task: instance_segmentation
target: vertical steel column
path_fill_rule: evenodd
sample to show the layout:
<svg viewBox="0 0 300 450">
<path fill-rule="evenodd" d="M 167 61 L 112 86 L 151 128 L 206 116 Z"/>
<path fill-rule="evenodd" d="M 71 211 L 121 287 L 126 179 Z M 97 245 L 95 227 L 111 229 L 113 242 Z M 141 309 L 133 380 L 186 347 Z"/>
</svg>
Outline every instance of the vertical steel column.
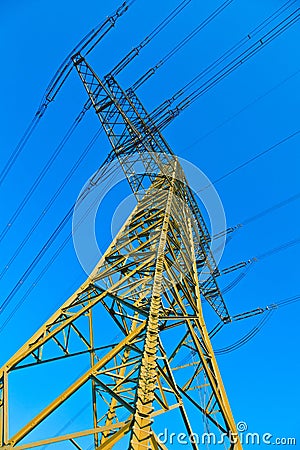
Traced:
<svg viewBox="0 0 300 450">
<path fill-rule="evenodd" d="M 166 244 L 172 205 L 175 178 L 176 174 L 177 163 L 175 161 L 172 180 L 168 190 L 166 205 L 163 223 L 158 247 L 152 294 L 148 319 L 147 324 L 145 340 L 136 398 L 136 408 L 133 421 L 131 435 L 130 449 L 135 450 L 142 450 L 148 447 L 151 439 L 152 432 L 151 428 L 153 407 L 154 393 L 157 381 L 157 371 L 156 362 L 158 346 L 159 331 L 158 326 L 161 307 L 161 297 L 164 267 L 165 251 Z"/>
<path fill-rule="evenodd" d="M 1 375 L 0 382 L 0 437 L 0 441 L 1 447 L 5 445 L 7 443 L 8 437 L 8 378 L 6 369 L 4 369 Z"/>
</svg>

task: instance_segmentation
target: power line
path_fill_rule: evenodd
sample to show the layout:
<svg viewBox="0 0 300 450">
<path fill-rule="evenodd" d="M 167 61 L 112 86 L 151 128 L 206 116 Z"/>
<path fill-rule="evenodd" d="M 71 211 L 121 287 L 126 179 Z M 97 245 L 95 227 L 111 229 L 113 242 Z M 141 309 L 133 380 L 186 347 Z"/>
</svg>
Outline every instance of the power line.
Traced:
<svg viewBox="0 0 300 450">
<path fill-rule="evenodd" d="M 61 253 L 68 243 L 72 235 L 70 232 L 68 235 L 47 263 L 40 272 L 30 287 L 26 291 L 3 322 L 0 327 L 0 333 L 2 332 L 14 316 L 19 309 L 23 304 L 40 281 L 50 268 L 54 262 Z M 18 292 L 19 288 L 12 291 L 10 296 L 6 298 L 7 302 L 4 305 L 3 312 L 16 294 Z M 22 287 L 19 281 L 18 286 Z M 0 312 L 1 314 L 1 309 Z"/>
<path fill-rule="evenodd" d="M 231 240 L 232 236 L 232 233 L 242 228 L 250 223 L 260 219 L 261 218 L 275 211 L 280 209 L 285 206 L 286 206 L 294 201 L 299 200 L 300 198 L 300 192 L 299 192 L 281 201 L 246 219 L 237 225 L 230 227 L 222 232 L 221 232 L 214 236 L 216 238 L 226 235 L 227 239 L 227 243 Z"/>
<path fill-rule="evenodd" d="M 274 255 L 282 251 L 292 247 L 299 244 L 300 242 L 300 237 L 286 242 L 269 250 L 258 255 L 256 259 L 261 260 Z"/>
<path fill-rule="evenodd" d="M 247 161 L 223 176 L 214 182 L 215 183 L 235 172 L 246 165 L 255 160 L 272 149 L 276 147 L 281 143 L 285 142 L 292 137 L 300 133 L 300 130 L 285 138 L 276 144 Z M 280 250 L 276 248 L 270 250 L 265 254 L 272 254 L 277 252 L 290 246 L 297 244 L 299 240 L 293 240 L 280 246 Z M 280 206 L 276 205 L 273 207 L 267 209 L 271 212 L 274 209 L 282 206 L 292 199 L 294 200 L 299 197 L 298 193 L 297 195 L 293 196 L 289 199 L 285 201 L 280 203 Z M 233 281 L 232 283 L 225 288 L 226 292 L 234 287 L 246 274 L 244 275 L 239 275 L 238 279 Z M 11 293 L 12 297 L 9 296 L 8 303 L 10 301 L 21 286 L 17 287 L 19 288 L 15 287 Z M 257 257 L 261 259 L 266 255 L 264 254 Z M 2 305 L 0 308 L 0 314 L 3 307 Z M 6 300 L 4 306 L 6 308 Z M 45 250 L 45 252 L 48 248 L 48 245 Z M 22 276 L 21 280 L 24 278 Z M 64 219 L 61 221 L 64 222 Z M 59 230 L 58 233 L 59 235 Z M 36 263 L 34 266 L 35 267 Z M 30 272 L 31 274 L 31 269 Z"/>
<path fill-rule="evenodd" d="M 0 174 L 0 186 L 1 186 L 21 152 L 30 138 L 37 126 L 40 118 L 38 115 L 35 115 L 19 142 L 6 163 Z"/>
<path fill-rule="evenodd" d="M 244 162 L 237 166 L 218 178 L 214 180 L 209 184 L 198 190 L 195 192 L 201 192 L 225 179 L 238 171 L 247 166 L 258 159 L 275 149 L 281 145 L 287 142 L 300 134 L 300 129 L 299 129 L 294 132 L 288 135 L 282 139 L 266 149 L 250 158 Z"/>
<path fill-rule="evenodd" d="M 222 289 L 222 293 L 224 294 L 228 292 L 238 285 L 246 276 L 253 267 L 253 263 L 256 263 L 264 259 L 272 256 L 288 249 L 295 246 L 300 244 L 300 237 L 292 240 L 287 241 L 264 252 L 250 259 L 251 263 L 247 265 L 245 269 L 232 281 Z"/>
<path fill-rule="evenodd" d="M 225 8 L 231 4 L 235 0 L 227 0 L 221 5 L 203 21 L 191 32 L 182 40 L 171 49 L 156 65 L 151 68 L 146 72 L 134 83 L 130 89 L 136 90 L 142 86 L 150 77 L 156 73 L 159 68 L 160 68 L 180 50 L 194 38 L 198 35 L 201 30 L 202 30 L 216 18 Z"/>
<path fill-rule="evenodd" d="M 294 303 L 300 301 L 300 295 L 295 295 L 297 296 L 289 297 L 287 298 L 275 303 L 274 305 L 271 305 L 273 307 L 274 306 L 274 308 L 279 307 L 284 307 Z"/>
<path fill-rule="evenodd" d="M 72 215 L 75 206 L 77 202 L 75 202 L 57 226 L 48 239 L 34 258 L 14 287 L 0 306 L 0 314 L 2 314 L 16 295 L 23 284 L 46 253 L 67 224 Z M 37 284 L 49 269 L 70 240 L 72 236 L 72 232 L 71 231 L 39 274 L 34 283 L 30 286 L 0 327 L 0 332 L 4 329 L 9 322 L 28 297 Z M 74 230 L 75 232 L 98 201 L 98 197 L 94 199 L 94 200 L 78 223 Z M 109 179 L 98 196 L 101 196 L 102 192 L 106 189 L 109 183 L 113 179 Z M 85 198 L 83 194 L 78 201 L 78 204 Z M 116 167 L 113 167 L 112 175 L 117 171 Z M 88 192 L 90 188 L 89 185 L 84 192 Z"/>
<path fill-rule="evenodd" d="M 247 333 L 241 338 L 232 344 L 226 347 L 225 347 L 215 350 L 215 354 L 220 355 L 229 353 L 240 348 L 252 340 L 263 328 L 271 317 L 274 312 L 273 308 L 272 310 L 268 310 L 266 315 L 262 318 L 256 326 L 255 326 Z"/>
<path fill-rule="evenodd" d="M 246 266 L 246 267 L 236 278 L 223 288 L 221 290 L 223 294 L 225 294 L 227 293 L 239 284 L 246 276 L 250 270 L 253 266 L 253 264 L 250 264 Z"/>
<path fill-rule="evenodd" d="M 195 78 L 191 82 L 195 80 L 199 77 L 201 78 L 212 71 L 213 69 L 221 64 L 236 51 L 240 48 L 279 16 L 294 4 L 298 0 L 291 0 L 287 2 L 262 22 L 245 37 L 240 40 L 215 61 L 206 68 Z M 228 6 L 233 2 L 227 0 L 209 16 L 197 27 L 178 44 L 154 66 L 149 69 L 137 80 L 132 87 L 132 89 L 136 89 L 148 79 L 172 56 L 179 50 L 202 29 L 212 21 L 216 17 Z M 181 93 L 180 89 L 172 98 L 166 101 L 156 109 L 160 109 L 165 104 L 170 105 Z"/>
<path fill-rule="evenodd" d="M 300 192 L 297 193 L 278 203 L 277 203 L 270 207 L 242 221 L 241 225 L 244 226 L 263 217 L 268 214 L 285 206 L 295 201 L 300 199 Z"/>
<path fill-rule="evenodd" d="M 64 147 L 72 135 L 85 114 L 90 108 L 91 104 L 90 100 L 88 100 L 70 128 L 50 158 L 16 210 L 0 234 L 0 243 L 8 232 L 41 182 Z M 139 54 L 140 50 L 148 44 L 193 0 L 183 0 L 159 25 L 155 27 L 153 31 L 134 49 L 115 67 L 111 73 L 115 76 L 118 73 L 136 56 Z M 26 135 L 24 143 L 22 138 L 18 147 L 18 151 L 14 155 L 11 162 L 7 163 L 8 167 L 3 175 L 4 179 L 12 165 L 19 155 L 23 145 L 25 145 L 37 125 L 37 120 L 38 116 L 35 116 L 33 123 L 30 127 L 30 132 L 26 130 L 25 137 Z M 53 81 L 51 85 L 57 83 Z M 49 92 L 45 97 L 49 97 Z M 82 48 L 85 48 L 85 43 Z M 91 50 L 89 48 L 88 54 Z"/>
<path fill-rule="evenodd" d="M 298 131 L 280 141 L 280 142 L 276 144 L 247 161 L 223 176 L 214 182 L 215 183 L 235 172 L 246 165 L 255 160 L 272 149 L 276 147 L 281 143 L 285 142 L 292 137 L 300 133 L 300 129 Z M 296 239 L 297 240 L 290 241 L 280 246 L 270 250 L 264 254 L 258 256 L 259 260 L 267 256 L 267 254 L 274 254 L 279 251 L 283 250 L 289 247 L 297 244 L 300 240 Z M 19 281 L 19 282 L 11 292 L 7 298 L 3 303 L 0 308 L 0 314 L 7 305 L 15 295 L 21 286 L 20 281 L 23 282 L 23 276 Z M 226 292 L 233 288 L 246 275 L 246 273 L 243 275 L 239 275 L 238 278 L 225 288 Z M 25 272 L 26 279 L 31 272 L 40 259 L 39 255 L 37 255 L 37 262 L 33 264 L 32 270 L 30 265 L 29 267 Z M 270 212 L 276 208 L 280 207 L 288 203 L 285 201 L 274 207 L 268 209 Z M 42 254 L 50 247 L 52 240 L 45 247 Z M 300 196 L 298 194 L 287 200 L 289 201 L 294 200 Z M 54 239 L 58 236 L 60 227 L 57 232 Z M 61 223 L 67 223 L 64 218 Z"/>
<path fill-rule="evenodd" d="M 15 211 L 10 218 L 6 226 L 5 226 L 0 234 L 0 242 L 2 241 L 15 222 L 30 199 L 46 175 L 60 154 L 71 137 L 74 133 L 86 113 L 90 107 L 91 104 L 89 100 L 75 119 L 71 126 L 66 133 L 61 141 L 52 154 L 31 186 L 23 199 L 19 204 Z"/>
<path fill-rule="evenodd" d="M 142 49 L 152 41 L 170 22 L 174 20 L 179 13 L 193 0 L 183 0 L 177 7 L 173 9 L 171 13 L 157 26 L 154 29 L 148 36 L 146 36 L 139 45 L 131 50 L 109 73 L 108 76 L 112 76 L 114 77 L 120 73 L 135 57 L 139 55 L 141 49 Z"/>
<path fill-rule="evenodd" d="M 72 50 L 67 56 L 59 67 L 46 89 L 36 113 L 5 165 L 0 174 L 0 187 L 2 184 L 20 155 L 29 139 L 36 128 L 40 120 L 43 116 L 49 104 L 53 101 L 73 69 L 72 61 L 71 57 L 76 53 L 86 50 L 85 55 L 89 54 L 93 49 L 114 26 L 116 22 L 128 9 L 136 0 L 132 0 L 128 4 L 125 0 L 118 9 L 103 22 L 91 30 Z"/>
<path fill-rule="evenodd" d="M 78 159 L 67 174 L 63 181 L 42 211 L 26 235 L 0 273 L 0 281 L 9 269 L 11 265 L 17 257 L 37 228 L 40 223 L 44 218 L 62 191 L 78 168 L 90 151 L 93 148 L 103 129 L 99 129 L 93 137 L 82 153 Z"/>
<path fill-rule="evenodd" d="M 52 233 L 45 243 L 41 248 L 31 263 L 24 272 L 20 279 L 15 285 L 8 295 L 3 301 L 0 306 L 0 314 L 2 314 L 24 283 L 30 275 L 34 269 L 45 253 L 50 247 L 51 245 L 65 226 L 72 215 L 73 209 L 73 205 L 65 215 L 62 220 Z"/>
<path fill-rule="evenodd" d="M 292 25 L 299 20 L 299 8 L 298 8 L 277 24 L 270 30 L 260 37 L 237 57 L 235 58 L 203 85 L 196 89 L 185 99 L 181 102 L 186 102 L 187 98 L 191 101 L 195 100 L 199 94 L 199 90 L 203 88 L 205 85 L 210 83 L 212 79 L 218 77 L 222 74 L 222 78 L 230 70 L 229 74 L 237 65 L 239 66 L 252 56 L 263 46 L 272 41 Z M 223 62 L 236 51 L 236 49 L 240 48 L 240 44 L 243 40 L 242 40 L 218 59 L 210 66 L 200 73 L 190 81 L 181 89 L 175 94 L 176 98 L 183 95 L 185 91 L 190 89 L 205 75 L 221 64 Z M 252 32 L 247 35 L 247 40 L 251 40 L 255 36 L 279 16 L 277 14 L 273 14 L 272 19 L 264 23 Z"/>
<path fill-rule="evenodd" d="M 279 308 L 287 306 L 295 303 L 300 301 L 300 295 L 295 295 L 297 296 L 290 297 L 282 300 L 276 303 L 271 304 L 269 307 L 265 308 L 267 314 L 260 320 L 256 326 L 255 326 L 247 333 L 241 338 L 232 344 L 228 346 L 215 350 L 215 353 L 220 355 L 229 353 L 240 348 L 246 344 L 256 336 L 263 328 L 267 323 L 271 317 L 274 312 Z"/>
<path fill-rule="evenodd" d="M 254 158 L 255 160 L 258 156 Z M 226 174 L 225 176 L 227 176 Z M 298 132 L 297 131 L 297 133 L 298 133 Z M 264 151 L 264 153 L 265 153 L 265 152 Z M 4 306 L 5 306 L 5 305 L 4 304 Z"/>
<path fill-rule="evenodd" d="M 193 104 L 198 98 L 206 93 L 238 68 L 275 39 L 297 22 L 300 18 L 299 8 L 274 27 L 273 29 L 268 31 L 264 36 L 260 37 L 257 41 L 227 64 L 214 75 L 193 91 L 177 104 L 177 106 L 170 109 L 168 109 L 173 103 L 200 80 L 205 75 L 207 71 L 209 72 L 216 66 L 220 65 L 220 63 L 227 59 L 227 55 L 220 58 L 214 63 L 195 77 L 182 88 L 175 93 L 172 97 L 162 103 L 150 113 L 151 120 L 155 120 L 159 129 L 165 128 L 170 122 L 187 108 Z"/>
<path fill-rule="evenodd" d="M 214 185 L 215 184 L 226 178 L 234 173 L 250 164 L 281 145 L 300 134 L 300 129 L 299 129 L 279 141 L 265 150 L 259 153 L 253 157 L 241 164 L 225 174 L 214 181 Z"/>
<path fill-rule="evenodd" d="M 227 118 L 212 129 L 194 141 L 184 149 L 184 151 L 188 150 L 196 145 L 214 133 L 219 129 L 234 119 L 249 108 L 254 105 L 261 100 L 289 81 L 294 77 L 300 74 L 300 68 L 290 75 L 282 80 L 277 84 L 273 86 L 273 87 L 257 97 L 249 103 L 232 115 Z"/>
<path fill-rule="evenodd" d="M 31 190 L 25 198 L 9 222 L 5 230 L 4 229 L 0 236 L 0 241 L 4 237 L 8 230 L 10 229 L 11 225 L 24 207 L 30 197 L 35 189 L 34 184 Z M 149 36 L 152 38 L 168 23 L 174 16 L 174 11 L 172 16 L 171 14 L 163 21 L 161 25 L 156 28 Z M 44 169 L 46 169 L 40 175 L 40 180 L 42 179 L 43 175 L 49 166 L 49 163 L 47 167 L 47 164 Z M 234 172 L 232 171 L 219 179 L 215 181 L 217 182 L 221 180 L 220 179 L 224 178 L 232 173 Z M 220 7 L 225 8 L 230 3 L 226 2 Z M 183 2 L 178 6 L 182 7 L 186 6 L 186 2 Z M 176 15 L 181 10 L 175 9 Z M 234 171 L 238 170 L 243 166 L 236 168 L 235 167 Z M 259 157 L 262 155 L 257 155 L 254 159 Z M 36 187 L 40 181 L 36 180 L 37 182 Z M 248 161 L 244 165 L 249 163 L 252 161 Z M 261 25 L 258 29 L 262 29 Z M 269 148 L 266 152 L 271 150 Z M 289 5 L 292 2 L 288 2 Z M 146 38 L 145 42 L 148 42 Z M 51 159 L 50 164 L 51 166 Z M 281 143 L 277 144 L 278 145 Z"/>
</svg>

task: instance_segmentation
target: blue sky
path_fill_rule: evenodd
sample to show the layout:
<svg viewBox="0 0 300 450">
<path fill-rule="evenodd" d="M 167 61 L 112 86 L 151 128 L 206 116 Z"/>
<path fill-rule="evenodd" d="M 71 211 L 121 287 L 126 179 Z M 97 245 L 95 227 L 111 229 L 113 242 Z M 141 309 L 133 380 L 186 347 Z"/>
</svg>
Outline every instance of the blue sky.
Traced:
<svg viewBox="0 0 300 450">
<path fill-rule="evenodd" d="M 213 181 L 299 129 L 299 49 L 300 29 L 297 23 L 193 104 L 165 130 L 164 135 L 175 153 L 196 165 Z M 1 78 L 1 165 L 5 164 L 35 112 L 48 82 L 67 53 L 91 29 L 117 8 L 119 2 L 98 2 L 91 0 L 87 5 L 77 1 L 2 1 L 0 5 L 0 35 L 2 63 Z M 218 358 L 224 381 L 236 420 L 246 420 L 250 431 L 269 432 L 278 437 L 297 436 L 299 392 L 297 388 L 300 372 L 298 350 L 299 302 L 275 312 L 261 332 L 247 346 Z M 167 63 L 137 92 L 147 109 L 151 110 L 211 63 L 282 5 L 285 1 L 234 0 L 228 8 L 181 51 Z M 298 135 L 215 185 L 223 204 L 228 226 L 233 226 L 299 192 L 299 139 Z M 38 128 L 13 167 L 1 188 L 2 210 L 0 225 L 3 229 L 86 100 L 85 93 L 78 76 L 74 72 L 55 101 L 48 109 Z M 85 276 L 70 242 L 0 334 L 2 364 L 84 280 Z M 234 314 L 299 294 L 299 247 L 294 246 L 256 263 L 245 278 L 225 296 L 230 311 Z M 68 144 L 63 150 L 1 244 L 1 271 L 82 151 L 98 128 L 97 117 L 90 112 Z M 5 298 L 53 230 L 76 199 L 82 187 L 104 159 L 111 148 L 103 134 L 43 220 L 31 239 L 1 280 L 1 296 Z M 175 3 L 170 0 L 163 2 L 138 0 L 88 59 L 97 73 L 102 77 L 133 47 L 137 45 L 172 9 Z M 253 257 L 299 236 L 299 202 L 295 201 L 247 225 L 237 232 L 226 248 L 220 266 L 225 267 Z M 118 79 L 122 86 L 128 87 L 146 70 L 154 64 L 222 2 L 202 2 L 195 0 L 122 72 Z M 123 183 L 107 200 L 97 218 L 97 238 L 102 249 L 110 242 L 110 222 L 115 208 L 130 192 Z M 2 315 L 2 324 L 71 229 L 70 222 Z M 215 347 L 220 348 L 233 343 L 252 328 L 259 319 L 253 319 L 230 325 L 216 337 Z M 221 286 L 226 286 L 231 279 L 220 281 Z M 300 6 L 297 0 L 291 10 Z"/>
</svg>

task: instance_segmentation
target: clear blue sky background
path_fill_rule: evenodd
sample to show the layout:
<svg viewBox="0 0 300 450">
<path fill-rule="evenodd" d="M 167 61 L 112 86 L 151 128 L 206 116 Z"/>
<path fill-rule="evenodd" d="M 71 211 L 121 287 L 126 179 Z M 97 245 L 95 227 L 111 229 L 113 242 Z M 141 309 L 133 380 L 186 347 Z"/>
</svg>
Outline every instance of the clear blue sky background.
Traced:
<svg viewBox="0 0 300 450">
<path fill-rule="evenodd" d="M 196 102 L 167 128 L 164 134 L 175 153 L 194 163 L 213 181 L 235 167 L 299 129 L 299 57 L 300 25 L 296 24 Z M 5 164 L 36 110 L 48 82 L 65 56 L 84 35 L 118 6 L 118 2 L 40 1 L 2 0 L 0 4 L 1 80 L 1 165 Z M 300 304 L 296 303 L 276 312 L 266 326 L 249 344 L 234 352 L 218 358 L 224 381 L 236 420 L 246 420 L 250 431 L 269 432 L 279 437 L 299 436 L 299 322 Z M 283 0 L 237 0 L 156 74 L 138 93 L 149 111 L 202 70 L 283 4 Z M 296 137 L 215 185 L 224 205 L 228 226 L 234 225 L 299 192 L 299 137 Z M 78 76 L 74 73 L 46 114 L 36 132 L 20 156 L 3 185 L 0 224 L 2 230 L 85 101 L 85 93 Z M 84 280 L 84 275 L 71 242 L 0 334 L 1 365 Z M 238 285 L 224 297 L 232 314 L 263 306 L 300 293 L 299 285 L 299 247 L 295 246 L 258 263 Z M 90 56 L 89 61 L 100 76 L 106 73 L 168 14 L 177 2 L 137 0 L 131 9 Z M 91 112 L 61 154 L 22 213 L 1 244 L 1 270 L 98 127 L 97 117 Z M 299 200 L 240 229 L 229 243 L 221 262 L 221 268 L 255 256 L 299 236 Z M 1 301 L 5 298 L 65 213 L 76 199 L 83 185 L 104 159 L 110 149 L 104 134 L 76 173 L 25 248 L 1 280 Z M 163 31 L 119 77 L 120 83 L 126 88 L 159 59 L 222 2 L 193 0 L 191 4 L 167 29 Z M 70 223 L 13 300 L 0 320 L 1 325 L 71 229 Z M 231 344 L 253 327 L 258 318 L 228 326 L 215 340 L 216 349 Z M 113 211 L 107 203 L 99 216 L 98 241 L 103 250 L 110 239 L 109 225 Z M 129 192 L 125 186 L 112 196 L 119 203 Z M 30 415 L 28 404 L 16 404 L 15 409 L 20 408 Z"/>
</svg>

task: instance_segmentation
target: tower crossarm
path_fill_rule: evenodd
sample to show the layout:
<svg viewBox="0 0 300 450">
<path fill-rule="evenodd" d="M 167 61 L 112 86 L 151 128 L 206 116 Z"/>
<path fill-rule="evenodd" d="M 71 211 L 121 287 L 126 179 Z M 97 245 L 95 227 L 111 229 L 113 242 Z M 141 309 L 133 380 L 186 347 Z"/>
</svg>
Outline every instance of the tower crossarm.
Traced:
<svg viewBox="0 0 300 450">
<path fill-rule="evenodd" d="M 149 127 L 145 126 L 143 130 L 141 126 L 137 127 L 136 123 L 139 118 L 137 112 L 122 89 L 119 86 L 111 77 L 104 81 L 99 78 L 88 64 L 82 56 L 76 55 L 73 59 L 77 70 L 97 114 L 111 144 L 113 150 L 124 171 L 133 192 L 139 199 L 140 196 L 139 191 L 144 193 L 151 183 L 156 175 L 161 172 L 166 176 L 170 178 L 171 174 L 169 171 L 169 162 L 174 159 L 174 155 L 163 153 L 158 157 L 159 150 L 149 134 Z M 141 161 L 143 165 L 143 172 L 140 167 Z M 149 184 L 143 184 L 147 179 Z M 145 173 L 142 178 L 138 175 Z"/>
</svg>

